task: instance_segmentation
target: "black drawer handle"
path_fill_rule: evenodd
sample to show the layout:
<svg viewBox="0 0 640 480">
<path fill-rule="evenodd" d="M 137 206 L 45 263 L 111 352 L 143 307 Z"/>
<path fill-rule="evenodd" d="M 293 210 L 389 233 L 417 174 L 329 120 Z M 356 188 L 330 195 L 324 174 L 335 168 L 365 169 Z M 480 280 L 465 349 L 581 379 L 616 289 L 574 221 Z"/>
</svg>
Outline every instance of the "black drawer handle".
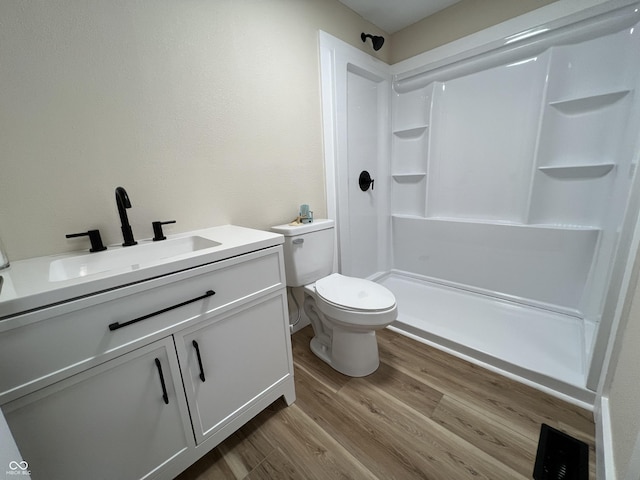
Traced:
<svg viewBox="0 0 640 480">
<path fill-rule="evenodd" d="M 203 383 L 204 381 L 205 383 L 205 376 L 204 374 L 202 361 L 198 343 L 194 340 L 193 339 L 192 344 L 195 349 L 199 366 L 200 372 L 199 377 Z"/>
<path fill-rule="evenodd" d="M 134 319 L 123 323 L 116 322 L 109 325 L 109 330 L 113 331 L 118 329 L 161 314 L 186 305 L 203 299 L 211 296 L 215 294 L 214 290 L 209 290 L 203 295 L 186 301 L 157 311 Z"/>
<path fill-rule="evenodd" d="M 163 399 L 165 403 L 165 404 L 169 404 L 169 401 L 166 387 L 162 369 L 160 360 L 157 358 L 155 358 L 155 363 L 157 367 L 161 383 L 163 394 Z"/>
</svg>

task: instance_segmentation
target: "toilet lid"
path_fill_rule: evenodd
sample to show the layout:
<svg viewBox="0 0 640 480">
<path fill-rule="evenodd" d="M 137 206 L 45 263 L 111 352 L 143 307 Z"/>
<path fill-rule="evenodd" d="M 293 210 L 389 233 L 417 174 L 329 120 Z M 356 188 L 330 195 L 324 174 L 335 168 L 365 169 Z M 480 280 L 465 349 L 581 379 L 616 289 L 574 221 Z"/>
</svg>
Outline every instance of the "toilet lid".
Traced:
<svg viewBox="0 0 640 480">
<path fill-rule="evenodd" d="M 395 297 L 387 288 L 368 280 L 345 276 L 335 273 L 317 281 L 315 284 L 316 293 L 325 300 L 343 308 L 366 311 L 372 311 L 387 310 L 393 307 L 396 303 Z"/>
</svg>

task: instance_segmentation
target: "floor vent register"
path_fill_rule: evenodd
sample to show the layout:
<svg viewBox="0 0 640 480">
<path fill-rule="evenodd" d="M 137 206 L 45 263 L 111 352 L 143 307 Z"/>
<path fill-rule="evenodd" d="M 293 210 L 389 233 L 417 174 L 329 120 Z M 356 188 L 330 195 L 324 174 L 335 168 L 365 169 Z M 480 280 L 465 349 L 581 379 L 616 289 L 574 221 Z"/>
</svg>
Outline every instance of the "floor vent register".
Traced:
<svg viewBox="0 0 640 480">
<path fill-rule="evenodd" d="M 588 480 L 589 476 L 588 465 L 588 448 L 587 444 L 546 424 L 542 424 L 533 474 L 534 480 Z"/>
</svg>

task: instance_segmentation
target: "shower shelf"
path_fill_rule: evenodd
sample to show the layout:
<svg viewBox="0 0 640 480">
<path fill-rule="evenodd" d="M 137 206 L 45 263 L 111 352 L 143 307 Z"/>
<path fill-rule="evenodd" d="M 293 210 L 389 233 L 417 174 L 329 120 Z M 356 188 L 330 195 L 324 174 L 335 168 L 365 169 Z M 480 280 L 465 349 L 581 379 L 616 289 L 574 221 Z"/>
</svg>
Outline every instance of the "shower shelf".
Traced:
<svg viewBox="0 0 640 480">
<path fill-rule="evenodd" d="M 590 178 L 596 178 L 604 176 L 610 172 L 616 165 L 612 163 L 607 163 L 603 164 L 568 165 L 560 166 L 544 166 L 538 167 L 539 170 L 552 177 L 563 179 Z"/>
<path fill-rule="evenodd" d="M 426 173 L 422 172 L 417 172 L 413 173 L 402 173 L 392 174 L 393 179 L 399 183 L 415 183 L 420 181 L 426 177 Z"/>
<path fill-rule="evenodd" d="M 428 129 L 428 125 L 421 126 L 412 128 L 395 130 L 393 134 L 399 138 L 406 139 L 417 139 Z"/>
<path fill-rule="evenodd" d="M 553 223 L 532 223 L 525 226 L 535 228 L 548 229 L 563 230 L 593 232 L 599 232 L 602 230 L 600 227 L 589 225 L 579 225 L 564 223 L 556 222 L 558 223 Z"/>
<path fill-rule="evenodd" d="M 390 217 L 394 218 L 418 220 L 422 221 L 463 224 L 470 224 L 494 226 L 500 228 L 534 230 L 565 230 L 574 231 L 597 232 L 601 231 L 601 227 L 586 225 L 578 225 L 563 223 L 527 223 L 509 222 L 489 219 L 456 217 L 429 215 L 421 215 L 401 213 L 392 213 Z"/>
<path fill-rule="evenodd" d="M 602 109 L 615 103 L 630 93 L 630 90 L 621 90 L 608 93 L 588 96 L 566 100 L 550 102 L 549 105 L 553 107 L 561 113 L 568 115 L 576 115 L 590 112 Z"/>
</svg>

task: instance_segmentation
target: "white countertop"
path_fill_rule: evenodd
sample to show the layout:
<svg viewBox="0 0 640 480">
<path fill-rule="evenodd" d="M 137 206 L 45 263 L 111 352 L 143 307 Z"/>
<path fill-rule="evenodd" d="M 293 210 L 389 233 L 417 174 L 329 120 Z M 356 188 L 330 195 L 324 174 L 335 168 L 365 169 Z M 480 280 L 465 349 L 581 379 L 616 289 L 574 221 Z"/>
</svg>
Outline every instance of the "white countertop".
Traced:
<svg viewBox="0 0 640 480">
<path fill-rule="evenodd" d="M 280 234 L 229 225 L 210 228 L 168 236 L 168 240 L 192 236 L 199 236 L 219 243 L 220 245 L 142 264 L 132 265 L 67 280 L 55 281 L 50 280 L 51 263 L 61 259 L 83 256 L 107 255 L 111 252 L 124 248 L 131 249 L 142 248 L 146 245 L 154 243 L 151 239 L 139 240 L 139 245 L 124 247 L 119 245 L 109 246 L 106 252 L 89 253 L 88 250 L 34 258 L 12 262 L 10 268 L 0 271 L 0 275 L 4 278 L 4 284 L 0 293 L 0 320 L 27 311 L 102 291 L 214 262 L 235 256 L 278 245 L 283 243 L 284 237 Z"/>
</svg>

